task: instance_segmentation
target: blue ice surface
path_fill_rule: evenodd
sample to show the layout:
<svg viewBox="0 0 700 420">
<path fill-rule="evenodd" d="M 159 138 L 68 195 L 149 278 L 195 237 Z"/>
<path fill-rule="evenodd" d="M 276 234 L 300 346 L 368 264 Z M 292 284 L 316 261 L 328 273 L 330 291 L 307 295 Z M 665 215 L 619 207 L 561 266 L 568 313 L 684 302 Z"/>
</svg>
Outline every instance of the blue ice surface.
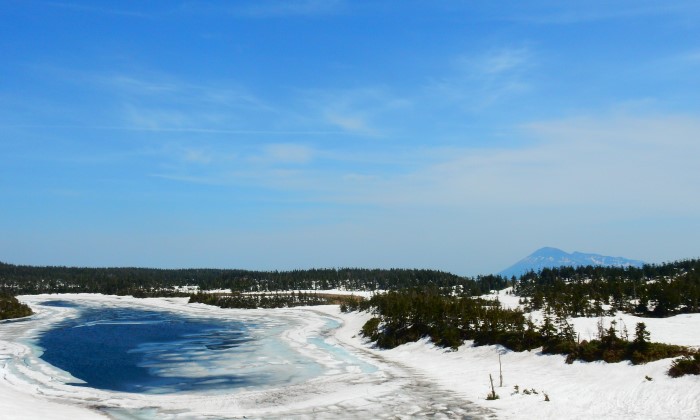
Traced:
<svg viewBox="0 0 700 420">
<path fill-rule="evenodd" d="M 67 301 L 51 301 L 44 305 L 77 308 L 79 315 L 59 322 L 38 337 L 36 344 L 44 350 L 40 357 L 47 362 L 69 373 L 80 381 L 71 384 L 121 392 L 158 394 L 185 392 L 228 392 L 239 388 L 275 386 L 295 383 L 324 374 L 324 368 L 317 362 L 292 349 L 279 335 L 291 326 L 278 319 L 262 318 L 246 322 L 214 317 L 209 318 L 189 317 L 183 314 L 165 311 L 107 307 L 103 308 L 84 306 Z M 322 337 L 308 337 L 307 342 L 316 346 L 346 366 L 358 366 L 362 372 L 369 373 L 376 371 L 376 367 L 359 359 L 340 346 L 329 343 Z M 328 317 L 322 334 L 327 335 L 340 324 Z"/>
<path fill-rule="evenodd" d="M 53 365 L 68 372 L 85 382 L 72 385 L 127 392 L 162 393 L 186 391 L 205 391 L 215 389 L 226 389 L 254 385 L 268 380 L 264 371 L 253 376 L 224 369 L 213 372 L 209 371 L 210 364 L 229 358 L 236 358 L 238 348 L 243 348 L 250 339 L 246 332 L 250 326 L 245 323 L 211 318 L 191 318 L 170 312 L 141 310 L 130 308 L 82 308 L 79 317 L 62 321 L 39 337 L 37 343 L 44 351 L 40 358 Z"/>
</svg>

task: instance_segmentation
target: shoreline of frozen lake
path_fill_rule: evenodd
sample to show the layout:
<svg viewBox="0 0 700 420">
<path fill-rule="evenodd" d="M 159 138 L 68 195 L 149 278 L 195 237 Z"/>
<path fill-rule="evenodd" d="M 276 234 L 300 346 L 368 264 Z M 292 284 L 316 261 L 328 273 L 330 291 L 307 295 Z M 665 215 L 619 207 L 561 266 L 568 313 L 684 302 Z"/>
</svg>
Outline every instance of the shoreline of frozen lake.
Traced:
<svg viewBox="0 0 700 420">
<path fill-rule="evenodd" d="M 22 296 L 20 300 L 31 305 L 36 314 L 29 318 L 0 324 L 0 411 L 8 418 L 153 418 L 187 418 L 200 417 L 223 418 L 357 418 L 408 417 L 430 415 L 441 417 L 482 417 L 486 412 L 455 393 L 443 389 L 408 367 L 385 359 L 379 354 L 337 339 L 337 331 L 346 330 L 346 324 L 333 331 L 340 323 L 338 306 L 265 310 L 246 310 L 224 309 L 198 304 L 187 304 L 187 298 L 139 298 L 83 294 Z M 40 305 L 51 300 L 70 301 L 85 305 L 169 311 L 195 318 L 215 318 L 232 320 L 253 319 L 262 324 L 270 320 L 286 323 L 278 338 L 295 354 L 322 366 L 322 373 L 286 385 L 263 387 L 244 387 L 228 392 L 182 392 L 159 394 L 147 394 L 110 391 L 68 384 L 77 381 L 69 373 L 56 368 L 40 358 L 40 349 L 28 343 L 56 323 L 76 315 L 68 308 Z"/>
</svg>

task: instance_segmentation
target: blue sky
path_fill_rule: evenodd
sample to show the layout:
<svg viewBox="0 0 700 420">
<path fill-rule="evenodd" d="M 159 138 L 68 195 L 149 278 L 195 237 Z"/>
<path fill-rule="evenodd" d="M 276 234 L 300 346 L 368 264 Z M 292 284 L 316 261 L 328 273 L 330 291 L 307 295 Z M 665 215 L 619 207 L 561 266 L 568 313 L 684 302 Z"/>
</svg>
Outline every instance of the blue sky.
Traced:
<svg viewBox="0 0 700 420">
<path fill-rule="evenodd" d="M 434 268 L 467 275 L 496 272 L 544 245 L 659 262 L 700 256 L 700 5 L 695 1 L 500 1 L 167 1 L 2 1 L 0 8 L 0 261 L 37 265 L 192 267 L 271 269 L 350 266 Z"/>
</svg>

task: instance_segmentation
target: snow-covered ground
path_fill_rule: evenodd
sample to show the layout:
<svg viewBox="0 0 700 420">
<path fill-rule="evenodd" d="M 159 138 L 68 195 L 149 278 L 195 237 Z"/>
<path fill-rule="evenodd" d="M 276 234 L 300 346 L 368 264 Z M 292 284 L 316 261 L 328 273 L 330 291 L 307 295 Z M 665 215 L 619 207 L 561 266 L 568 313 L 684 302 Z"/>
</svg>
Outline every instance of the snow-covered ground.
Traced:
<svg viewBox="0 0 700 420">
<path fill-rule="evenodd" d="M 636 323 L 644 322 L 651 334 L 651 341 L 687 346 L 693 348 L 700 349 L 700 314 L 688 314 L 665 318 L 643 318 L 619 312 L 614 316 L 609 316 L 598 318 L 577 317 L 569 320 L 582 340 L 589 340 L 597 337 L 598 323 L 602 319 L 604 326 L 608 328 L 613 320 L 617 323 L 616 327 L 620 333 L 624 327 L 632 338 L 634 334 Z M 487 299 L 498 300 L 503 307 L 511 309 L 523 307 L 519 303 L 520 297 L 510 293 L 513 288 L 508 288 L 500 291 L 496 291 L 480 297 Z M 536 311 L 529 314 L 536 323 L 541 323 L 545 315 L 540 311 Z"/>
<path fill-rule="evenodd" d="M 497 418 L 518 419 L 652 419 L 683 419 L 700 418 L 700 376 L 688 376 L 673 379 L 665 375 L 672 361 L 666 360 L 635 366 L 626 362 L 611 364 L 603 362 L 565 364 L 565 356 L 540 354 L 536 352 L 511 352 L 500 346 L 472 347 L 468 342 L 457 351 L 450 351 L 434 346 L 425 339 L 416 343 L 410 343 L 391 350 L 371 350 L 390 360 L 404 364 L 439 385 L 484 408 L 491 409 Z M 656 341 L 700 346 L 700 313 L 659 320 L 644 319 Z M 340 314 L 345 324 L 335 335 L 343 342 L 355 346 L 364 346 L 363 341 L 355 334 L 369 315 Z M 485 400 L 490 390 L 489 373 L 493 378 L 499 399 L 494 401 Z M 576 326 L 596 329 L 597 319 L 576 319 Z M 499 354 L 503 373 L 503 387 L 499 387 Z M 635 318 L 626 316 L 633 330 Z M 538 393 L 523 394 L 533 389 Z M 545 401 L 545 392 L 551 401 Z M 517 384 L 519 392 L 514 392 Z"/>
<path fill-rule="evenodd" d="M 358 331 L 370 315 L 366 313 L 341 313 L 338 306 L 305 307 L 288 309 L 243 311 L 187 304 L 185 299 L 140 299 L 95 295 L 46 295 L 21 297 L 38 312 L 30 320 L 0 324 L 0 412 L 3 418 L 171 418 L 357 418 L 408 418 L 432 416 L 437 418 L 486 417 L 525 419 L 599 418 L 622 419 L 654 418 L 675 419 L 700 418 L 700 376 L 689 376 L 673 379 L 664 374 L 672 362 L 668 359 L 634 367 L 627 362 L 612 364 L 602 362 L 565 364 L 563 356 L 542 355 L 535 352 L 510 352 L 499 346 L 471 347 L 468 342 L 457 351 L 447 351 L 424 341 L 404 345 L 392 350 L 375 349 L 359 336 Z M 24 344 L 27 338 L 50 326 L 67 309 L 37 306 L 40 301 L 53 298 L 90 300 L 105 305 L 129 305 L 178 311 L 194 316 L 247 317 L 289 319 L 291 327 L 279 338 L 326 368 L 325 373 L 299 384 L 269 389 L 245 389 L 223 395 L 190 394 L 150 395 L 119 393 L 65 385 L 67 375 L 37 358 L 38 350 Z M 622 319 L 631 332 L 637 322 L 645 322 L 653 340 L 700 347 L 700 314 L 660 319 L 640 319 L 626 315 L 608 319 Z M 584 339 L 588 329 L 595 335 L 597 319 L 575 319 L 574 324 Z M 489 374 L 493 376 L 499 400 L 485 400 L 490 389 Z M 324 335 L 329 318 L 343 322 L 331 335 Z M 498 298 L 506 305 L 517 305 L 517 297 L 503 295 Z M 499 386 L 499 354 L 503 372 L 503 387 Z M 377 369 L 364 369 L 367 363 Z"/>
<path fill-rule="evenodd" d="M 481 409 L 448 391 L 436 387 L 409 368 L 390 361 L 363 348 L 341 343 L 328 328 L 329 324 L 340 325 L 338 306 L 264 310 L 246 310 L 224 309 L 201 304 L 187 304 L 187 298 L 138 299 L 125 297 L 80 294 L 23 296 L 19 299 L 31 305 L 36 314 L 26 319 L 0 323 L 0 419 L 164 418 L 355 418 L 360 419 L 394 417 L 404 418 L 442 413 L 443 417 L 481 414 Z M 307 359 L 314 367 L 322 365 L 321 373 L 287 385 L 233 389 L 229 392 L 181 392 L 169 394 L 142 394 L 117 392 L 67 385 L 77 379 L 39 359 L 42 350 L 32 346 L 32 338 L 62 319 L 77 315 L 74 308 L 38 305 L 48 300 L 70 300 L 79 304 L 173 311 L 193 317 L 218 317 L 278 326 L 282 322 L 288 325 L 278 336 L 280 345 L 269 345 L 261 356 L 277 360 L 286 356 L 294 360 Z M 289 364 L 290 371 L 307 367 Z"/>
</svg>

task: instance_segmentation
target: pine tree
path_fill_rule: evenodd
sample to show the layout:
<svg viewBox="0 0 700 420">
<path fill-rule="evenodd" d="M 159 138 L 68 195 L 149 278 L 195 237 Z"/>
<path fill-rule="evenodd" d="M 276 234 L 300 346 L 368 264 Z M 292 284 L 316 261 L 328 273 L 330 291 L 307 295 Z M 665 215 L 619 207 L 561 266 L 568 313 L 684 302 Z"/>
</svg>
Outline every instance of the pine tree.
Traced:
<svg viewBox="0 0 700 420">
<path fill-rule="evenodd" d="M 646 328 L 645 323 L 641 322 L 636 324 L 635 333 L 635 337 L 633 342 L 635 346 L 638 350 L 642 351 L 647 350 L 650 338 L 650 334 Z"/>
</svg>

